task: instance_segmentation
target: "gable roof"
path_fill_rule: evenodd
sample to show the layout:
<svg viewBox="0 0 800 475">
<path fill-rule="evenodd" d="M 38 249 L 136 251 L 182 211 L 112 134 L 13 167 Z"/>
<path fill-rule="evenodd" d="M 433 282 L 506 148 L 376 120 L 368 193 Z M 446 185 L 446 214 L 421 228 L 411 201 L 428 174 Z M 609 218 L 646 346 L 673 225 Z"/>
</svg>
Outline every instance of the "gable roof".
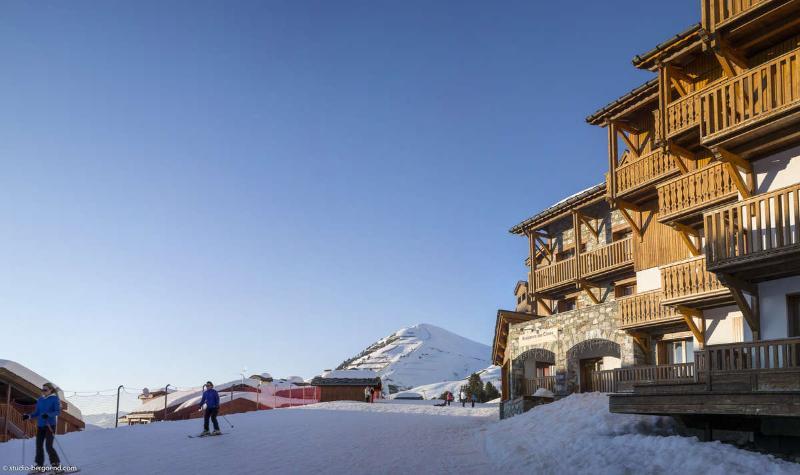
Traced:
<svg viewBox="0 0 800 475">
<path fill-rule="evenodd" d="M 600 199 L 604 196 L 606 189 L 606 182 L 598 184 L 567 197 L 554 204 L 535 215 L 512 227 L 509 231 L 511 233 L 521 235 L 528 229 L 535 226 L 541 225 L 557 217 L 561 214 L 574 208 Z"/>
</svg>

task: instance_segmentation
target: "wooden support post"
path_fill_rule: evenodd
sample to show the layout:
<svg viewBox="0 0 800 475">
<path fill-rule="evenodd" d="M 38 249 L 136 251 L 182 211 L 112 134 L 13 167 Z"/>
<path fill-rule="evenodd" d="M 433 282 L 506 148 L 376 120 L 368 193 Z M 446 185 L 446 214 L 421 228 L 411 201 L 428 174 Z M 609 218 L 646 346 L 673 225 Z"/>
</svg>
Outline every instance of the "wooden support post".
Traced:
<svg viewBox="0 0 800 475">
<path fill-rule="evenodd" d="M 598 286 L 591 283 L 582 279 L 578 279 L 577 284 L 578 288 L 585 292 L 593 302 L 593 303 L 597 305 L 601 303 L 600 299 L 593 294 L 592 288 L 599 288 Z"/>
<path fill-rule="evenodd" d="M 658 96 L 659 104 L 659 108 L 658 123 L 654 125 L 659 129 L 661 140 L 665 141 L 667 137 L 667 120 L 666 113 L 667 107 L 671 101 L 670 86 L 668 75 L 668 68 L 663 64 L 659 64 L 659 74 L 658 78 L 659 84 L 659 92 Z"/>
<path fill-rule="evenodd" d="M 536 266 L 535 264 L 537 259 L 536 254 L 536 248 L 534 238 L 532 232 L 528 232 L 530 257 L 529 260 L 529 269 L 530 273 L 529 275 L 528 296 L 528 301 L 533 307 L 533 296 L 535 292 L 535 272 Z M 536 313 L 534 309 L 532 307 L 532 313 Z"/>
<path fill-rule="evenodd" d="M 688 173 L 689 168 L 684 160 L 689 160 L 694 161 L 698 159 L 697 155 L 686 149 L 672 142 L 668 142 L 666 151 L 675 157 L 675 162 L 682 174 Z"/>
<path fill-rule="evenodd" d="M 612 201 L 616 196 L 617 185 L 616 182 L 616 170 L 618 162 L 618 147 L 616 133 L 616 124 L 612 121 L 607 124 L 608 136 L 608 158 L 609 162 L 608 183 L 608 198 Z"/>
<path fill-rule="evenodd" d="M 721 147 L 717 147 L 714 151 L 721 161 L 727 164 L 731 177 L 737 189 L 744 199 L 751 197 L 754 192 L 755 178 L 754 171 L 750 162 L 731 152 Z M 742 177 L 740 169 L 744 169 L 748 177 Z"/>
<path fill-rule="evenodd" d="M 549 316 L 553 315 L 553 311 L 552 309 L 540 296 L 536 295 L 535 298 L 536 299 L 535 303 L 537 306 L 537 311 L 538 309 L 538 305 L 542 305 L 545 309 L 547 311 L 548 315 Z"/>
<path fill-rule="evenodd" d="M 599 227 L 595 227 L 591 221 L 589 220 L 587 216 L 580 212 L 576 210 L 576 214 L 580 222 L 582 222 L 589 230 L 594 235 L 597 240 L 599 240 Z"/>
<path fill-rule="evenodd" d="M 580 221 L 577 212 L 573 212 L 573 225 L 574 255 L 574 274 L 577 280 L 581 278 L 581 251 L 582 237 Z"/>
<path fill-rule="evenodd" d="M 8 425 L 10 417 L 11 405 L 11 394 L 12 386 L 10 382 L 8 382 L 6 396 L 6 408 L 4 420 L 3 437 L 2 441 L 7 441 L 8 433 Z M 25 429 L 23 426 L 22 430 L 25 431 Z"/>
<path fill-rule="evenodd" d="M 640 226 L 633 218 L 630 213 L 635 212 L 639 213 L 640 221 L 641 217 L 642 210 L 641 208 L 633 204 L 623 200 L 617 199 L 615 202 L 617 207 L 625 220 L 630 226 L 633 232 L 641 239 L 642 237 L 642 230 Z"/>
<path fill-rule="evenodd" d="M 754 342 L 760 339 L 760 318 L 758 289 L 756 285 L 741 280 L 729 274 L 719 273 L 717 276 L 720 282 L 729 289 L 736 304 L 739 308 L 748 324 L 753 334 Z M 750 294 L 752 298 L 752 305 L 746 299 L 744 292 Z"/>
<path fill-rule="evenodd" d="M 678 223 L 673 223 L 672 227 L 678 232 L 682 240 L 687 247 L 689 251 L 692 256 L 698 256 L 702 253 L 699 247 L 700 237 L 699 232 L 688 226 Z M 691 240 L 690 236 L 694 237 L 698 239 L 698 246 Z"/>
<path fill-rule="evenodd" d="M 691 332 L 701 345 L 705 345 L 705 337 L 704 333 L 700 331 L 693 319 L 694 318 L 699 318 L 703 321 L 703 313 L 699 310 L 681 305 L 676 306 L 676 310 L 684 319 Z"/>
<path fill-rule="evenodd" d="M 725 41 L 720 38 L 716 38 L 712 45 L 714 54 L 723 70 L 724 74 L 728 77 L 733 77 L 737 75 L 739 71 L 747 70 L 749 67 L 747 59 L 738 51 L 729 46 Z"/>
<path fill-rule="evenodd" d="M 634 342 L 640 349 L 645 356 L 645 363 L 650 362 L 650 348 L 649 339 L 646 334 L 634 333 L 629 333 L 632 338 Z"/>
</svg>

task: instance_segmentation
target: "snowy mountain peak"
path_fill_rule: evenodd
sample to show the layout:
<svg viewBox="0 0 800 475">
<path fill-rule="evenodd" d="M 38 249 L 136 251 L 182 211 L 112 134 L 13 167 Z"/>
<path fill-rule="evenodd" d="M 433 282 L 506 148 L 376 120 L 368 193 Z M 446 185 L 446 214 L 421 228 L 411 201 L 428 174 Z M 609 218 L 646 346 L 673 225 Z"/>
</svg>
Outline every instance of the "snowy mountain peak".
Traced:
<svg viewBox="0 0 800 475">
<path fill-rule="evenodd" d="M 420 385 L 461 379 L 490 365 L 490 347 L 453 333 L 435 325 L 422 323 L 403 328 L 373 343 L 356 356 L 345 361 L 336 369 L 368 369 L 378 373 L 392 392 L 409 389 Z"/>
</svg>

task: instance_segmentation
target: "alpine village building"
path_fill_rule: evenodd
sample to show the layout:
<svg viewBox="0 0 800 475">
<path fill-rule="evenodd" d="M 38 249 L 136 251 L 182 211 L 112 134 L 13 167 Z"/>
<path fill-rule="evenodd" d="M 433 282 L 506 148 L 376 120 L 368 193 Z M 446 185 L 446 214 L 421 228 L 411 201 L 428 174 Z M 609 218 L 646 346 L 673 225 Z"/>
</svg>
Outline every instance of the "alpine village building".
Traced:
<svg viewBox="0 0 800 475">
<path fill-rule="evenodd" d="M 632 60 L 635 67 L 653 72 L 656 77 L 587 117 L 587 123 L 605 128 L 608 135 L 608 169 L 605 182 L 567 198 L 511 228 L 510 232 L 528 239 L 527 278 L 515 286 L 515 310 L 498 310 L 493 348 L 493 363 L 503 366 L 501 417 L 521 413 L 536 390 L 543 387 L 558 395 L 589 391 L 608 392 L 611 412 L 671 415 L 689 432 L 705 438 L 736 438 L 770 447 L 800 447 L 800 123 L 800 0 L 701 0 L 701 22 Z"/>
</svg>

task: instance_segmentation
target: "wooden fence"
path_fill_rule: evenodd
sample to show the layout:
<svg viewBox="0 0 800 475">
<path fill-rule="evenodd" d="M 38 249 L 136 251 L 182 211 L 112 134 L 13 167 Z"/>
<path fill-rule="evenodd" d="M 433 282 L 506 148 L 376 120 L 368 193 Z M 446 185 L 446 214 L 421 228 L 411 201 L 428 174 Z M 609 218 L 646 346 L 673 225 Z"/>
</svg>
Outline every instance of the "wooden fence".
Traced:
<svg viewBox="0 0 800 475">
<path fill-rule="evenodd" d="M 533 395 L 538 389 L 543 388 L 555 393 L 555 376 L 545 376 L 541 377 L 527 379 L 523 380 L 524 388 L 524 395 Z"/>
</svg>

